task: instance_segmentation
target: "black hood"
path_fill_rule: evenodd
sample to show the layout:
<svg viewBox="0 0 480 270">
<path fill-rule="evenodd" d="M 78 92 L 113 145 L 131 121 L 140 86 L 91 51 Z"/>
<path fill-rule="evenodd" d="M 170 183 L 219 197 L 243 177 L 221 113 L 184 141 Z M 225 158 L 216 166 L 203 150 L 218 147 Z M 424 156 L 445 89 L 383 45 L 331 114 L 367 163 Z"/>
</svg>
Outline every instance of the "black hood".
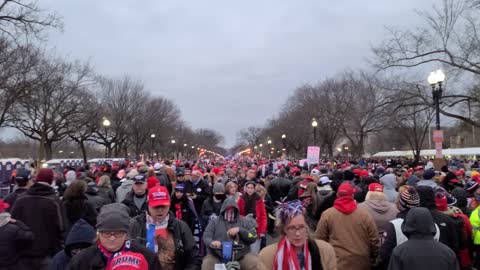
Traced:
<svg viewBox="0 0 480 270">
<path fill-rule="evenodd" d="M 432 239 L 436 233 L 436 228 L 432 216 L 430 212 L 427 208 L 421 207 L 416 207 L 411 209 L 408 213 L 406 218 L 401 228 L 403 233 L 409 238 L 421 238 Z"/>
<path fill-rule="evenodd" d="M 80 246 L 84 244 L 83 246 L 90 245 L 95 241 L 96 233 L 93 227 L 84 220 L 80 218 L 73 226 L 67 236 L 65 243 L 65 251 L 68 256 L 72 256 L 70 252 L 72 248 L 76 246 Z"/>
<path fill-rule="evenodd" d="M 55 189 L 49 185 L 40 183 L 35 183 L 28 189 L 27 194 L 32 195 L 36 195 L 45 196 L 53 194 L 55 194 Z"/>
<path fill-rule="evenodd" d="M 460 208 L 467 207 L 467 193 L 464 188 L 456 187 L 451 193 L 457 200 L 457 202 L 455 206 L 460 207 Z"/>
</svg>

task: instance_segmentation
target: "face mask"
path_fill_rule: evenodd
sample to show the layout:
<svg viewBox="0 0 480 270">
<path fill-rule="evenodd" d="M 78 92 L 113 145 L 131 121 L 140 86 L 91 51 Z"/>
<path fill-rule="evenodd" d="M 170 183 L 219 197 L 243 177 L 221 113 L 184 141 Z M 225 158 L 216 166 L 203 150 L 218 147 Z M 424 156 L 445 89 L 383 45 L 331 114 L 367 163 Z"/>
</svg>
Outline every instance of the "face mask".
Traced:
<svg viewBox="0 0 480 270">
<path fill-rule="evenodd" d="M 215 194 L 214 196 L 216 200 L 222 201 L 225 200 L 226 196 L 225 194 Z"/>
</svg>

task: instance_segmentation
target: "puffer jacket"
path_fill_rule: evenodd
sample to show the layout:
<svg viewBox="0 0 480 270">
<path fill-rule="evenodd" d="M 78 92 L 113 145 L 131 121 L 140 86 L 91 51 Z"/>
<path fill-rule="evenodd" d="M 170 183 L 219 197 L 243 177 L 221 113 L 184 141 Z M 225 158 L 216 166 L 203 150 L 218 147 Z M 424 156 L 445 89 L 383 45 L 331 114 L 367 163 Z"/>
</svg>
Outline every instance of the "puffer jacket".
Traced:
<svg viewBox="0 0 480 270">
<path fill-rule="evenodd" d="M 65 244 L 65 249 L 57 253 L 52 260 L 49 267 L 49 270 L 62 270 L 66 268 L 72 257 L 71 254 L 71 249 L 79 245 L 83 245 L 87 248 L 87 245 L 91 245 L 95 242 L 96 233 L 93 227 L 83 219 L 79 219 L 73 226 L 71 230 L 67 236 Z"/>
<path fill-rule="evenodd" d="M 234 198 L 231 197 L 226 199 L 222 205 L 220 216 L 209 222 L 203 234 L 203 240 L 209 254 L 211 254 L 220 259 L 222 258 L 222 254 L 221 250 L 213 249 L 211 245 L 213 241 L 230 241 L 234 240 L 227 235 L 228 230 L 235 227 L 239 227 L 238 239 L 239 244 L 244 245 L 244 248 L 240 250 L 236 253 L 236 258 L 240 259 L 251 251 L 249 246 L 256 241 L 257 237 L 256 229 L 257 225 L 255 219 L 248 217 L 241 217 L 239 211 L 238 206 Z M 234 223 L 227 222 L 224 218 L 224 212 L 229 207 L 234 207 L 236 212 Z"/>
<path fill-rule="evenodd" d="M 175 253 L 176 269 L 179 270 L 183 269 L 192 270 L 200 269 L 202 258 L 200 257 L 198 248 L 195 243 L 191 230 L 185 222 L 175 218 L 173 213 L 169 213 L 169 218 L 167 228 L 174 235 L 175 243 Z M 130 226 L 129 235 L 132 241 L 145 247 L 146 243 L 146 213 L 143 213 L 130 220 Z"/>
<path fill-rule="evenodd" d="M 17 269 L 17 262 L 19 258 L 20 252 L 23 248 L 27 246 L 33 241 L 34 237 L 33 233 L 22 221 L 18 220 L 14 223 L 10 223 L 10 214 L 5 212 L 0 214 L 0 269 L 5 270 L 12 270 Z"/>
</svg>

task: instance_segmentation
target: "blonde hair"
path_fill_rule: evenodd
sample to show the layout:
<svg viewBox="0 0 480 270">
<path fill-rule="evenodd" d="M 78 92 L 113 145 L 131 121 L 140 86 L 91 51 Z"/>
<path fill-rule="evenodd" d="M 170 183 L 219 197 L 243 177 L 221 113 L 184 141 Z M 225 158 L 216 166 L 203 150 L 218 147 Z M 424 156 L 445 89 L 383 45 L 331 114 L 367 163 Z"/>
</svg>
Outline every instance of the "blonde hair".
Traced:
<svg viewBox="0 0 480 270">
<path fill-rule="evenodd" d="M 366 201 L 371 200 L 386 200 L 386 196 L 385 193 L 377 191 L 368 191 L 365 198 Z"/>
<path fill-rule="evenodd" d="M 109 176 L 108 175 L 104 175 L 102 176 L 101 176 L 97 185 L 99 187 L 104 187 L 111 188 L 111 181 Z"/>
<path fill-rule="evenodd" d="M 260 197 L 264 198 L 267 192 L 265 188 L 266 187 L 264 187 L 261 185 L 256 185 L 255 190 L 255 191 L 260 193 L 260 195 L 259 193 Z"/>
<path fill-rule="evenodd" d="M 233 186 L 231 185 L 235 185 L 236 187 L 236 191 L 238 191 L 238 186 L 235 182 L 232 181 L 228 182 L 225 186 L 225 194 L 230 195 L 236 195 L 234 194 L 230 194 L 230 188 Z"/>
</svg>

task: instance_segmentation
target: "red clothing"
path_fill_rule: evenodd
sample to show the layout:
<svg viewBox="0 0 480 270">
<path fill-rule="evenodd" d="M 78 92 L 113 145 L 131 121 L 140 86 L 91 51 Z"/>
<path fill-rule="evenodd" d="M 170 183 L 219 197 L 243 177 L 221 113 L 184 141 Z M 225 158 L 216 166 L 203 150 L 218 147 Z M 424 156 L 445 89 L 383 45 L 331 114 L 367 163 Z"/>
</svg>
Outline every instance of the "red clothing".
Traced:
<svg viewBox="0 0 480 270">
<path fill-rule="evenodd" d="M 469 242 L 471 238 L 472 240 L 472 231 L 473 229 L 469 219 L 465 214 L 460 214 L 458 213 L 453 216 L 458 217 L 463 219 L 464 227 L 464 233 L 466 237 L 466 238 Z M 468 248 L 466 248 L 459 251 L 458 254 L 460 265 L 465 268 L 471 266 L 472 262 L 470 257 Z"/>
<path fill-rule="evenodd" d="M 266 234 L 267 228 L 267 215 L 265 206 L 263 201 L 261 198 L 256 201 L 256 219 L 258 227 L 257 228 L 257 234 L 259 238 L 261 234 Z M 238 201 L 238 205 L 241 217 L 242 216 L 246 216 L 245 211 L 245 202 L 244 200 L 241 196 Z"/>
</svg>

